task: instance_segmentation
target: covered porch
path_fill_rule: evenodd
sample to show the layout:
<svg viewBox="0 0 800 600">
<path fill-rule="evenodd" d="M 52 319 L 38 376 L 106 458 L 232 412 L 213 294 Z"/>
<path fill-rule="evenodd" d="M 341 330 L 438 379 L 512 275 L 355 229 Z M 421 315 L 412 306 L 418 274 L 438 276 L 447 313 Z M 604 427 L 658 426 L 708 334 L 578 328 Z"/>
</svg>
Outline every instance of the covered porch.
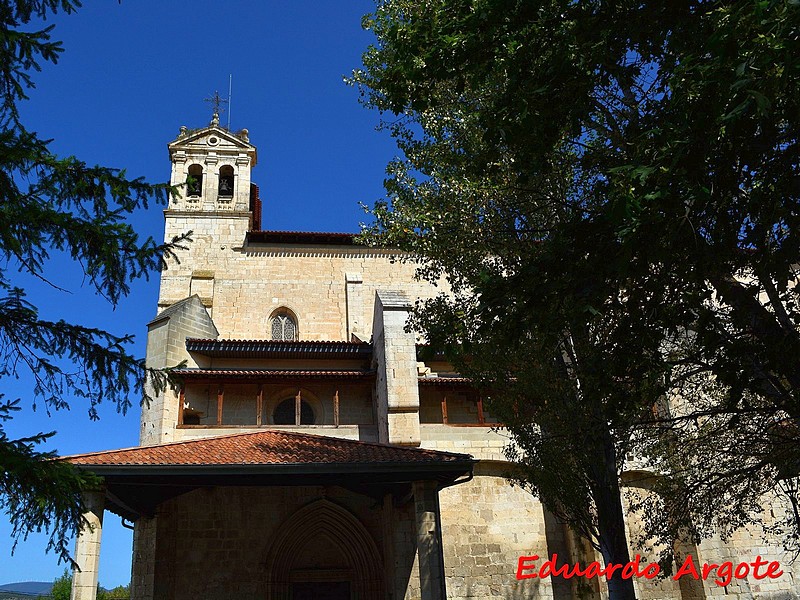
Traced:
<svg viewBox="0 0 800 600">
<path fill-rule="evenodd" d="M 95 597 L 103 513 L 106 509 L 135 523 L 132 598 L 139 600 L 197 598 L 310 598 L 347 599 L 420 597 L 427 600 L 445 598 L 438 490 L 470 479 L 475 461 L 467 455 L 408 448 L 281 431 L 270 430 L 68 457 L 70 461 L 103 477 L 104 488 L 88 495 L 85 502 L 94 526 L 80 533 L 75 554 L 81 569 L 74 577 L 73 599 L 84 600 Z"/>
</svg>

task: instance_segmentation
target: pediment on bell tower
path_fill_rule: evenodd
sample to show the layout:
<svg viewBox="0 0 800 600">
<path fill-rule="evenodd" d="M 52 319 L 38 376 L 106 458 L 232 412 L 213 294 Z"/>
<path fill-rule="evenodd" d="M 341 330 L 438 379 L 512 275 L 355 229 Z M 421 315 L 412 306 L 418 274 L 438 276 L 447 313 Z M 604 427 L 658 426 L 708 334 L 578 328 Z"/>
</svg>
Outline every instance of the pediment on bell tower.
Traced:
<svg viewBox="0 0 800 600">
<path fill-rule="evenodd" d="M 177 138 L 168 144 L 170 154 L 181 151 L 190 155 L 199 155 L 211 153 L 218 154 L 247 154 L 250 158 L 251 166 L 255 166 L 257 158 L 256 148 L 249 142 L 248 131 L 244 129 L 235 133 L 221 127 L 212 125 L 201 129 L 192 130 L 182 127 L 181 132 Z"/>
<path fill-rule="evenodd" d="M 249 132 L 245 129 L 235 132 L 219 126 L 216 114 L 210 126 L 192 130 L 181 126 L 179 136 L 168 144 L 172 172 L 169 184 L 176 188 L 176 194 L 171 197 L 167 208 L 176 211 L 198 213 L 213 213 L 224 212 L 245 213 L 252 210 L 251 171 L 257 160 L 256 147 L 249 141 Z"/>
</svg>

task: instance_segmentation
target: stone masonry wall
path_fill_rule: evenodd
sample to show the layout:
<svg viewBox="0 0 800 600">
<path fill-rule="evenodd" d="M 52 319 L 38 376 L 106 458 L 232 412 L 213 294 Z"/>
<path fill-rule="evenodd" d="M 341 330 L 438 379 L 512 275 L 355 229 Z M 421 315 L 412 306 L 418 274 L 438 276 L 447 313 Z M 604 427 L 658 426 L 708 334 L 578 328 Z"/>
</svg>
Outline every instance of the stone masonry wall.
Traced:
<svg viewBox="0 0 800 600">
<path fill-rule="evenodd" d="M 158 542 L 153 599 L 190 600 L 201 598 L 208 600 L 263 600 L 268 579 L 267 565 L 272 542 L 288 518 L 301 507 L 323 498 L 343 507 L 357 518 L 373 539 L 380 552 L 385 552 L 382 506 L 373 499 L 335 487 L 306 486 L 265 488 L 253 487 L 199 489 L 161 504 L 157 520 L 159 540 L 169 540 L 163 544 Z M 397 576 L 397 587 L 388 582 L 394 598 L 403 598 L 394 590 L 414 589 L 412 567 L 413 557 L 406 554 L 414 547 L 403 543 L 414 536 L 412 505 L 392 509 L 394 535 L 390 541 L 396 567 L 392 572 Z M 309 569 L 335 567 L 336 553 L 325 552 L 323 540 L 319 546 L 307 546 L 296 559 L 296 566 Z"/>
<path fill-rule="evenodd" d="M 506 461 L 502 449 L 509 441 L 508 435 L 501 430 L 496 431 L 489 427 L 463 427 L 435 424 L 420 424 L 422 442 L 421 447 L 434 450 L 470 454 L 476 459 L 490 461 Z"/>
<path fill-rule="evenodd" d="M 547 547 L 544 517 L 541 505 L 529 494 L 517 488 L 510 488 L 505 480 L 496 474 L 476 475 L 472 481 L 447 488 L 440 492 L 440 500 L 445 572 L 448 598 L 454 600 L 490 598 L 553 598 L 549 580 L 534 579 L 516 581 L 517 558 Z"/>
<path fill-rule="evenodd" d="M 781 547 L 783 541 L 778 534 L 765 539 L 763 531 L 757 525 L 735 531 L 728 539 L 724 540 L 718 535 L 702 541 L 697 549 L 700 562 L 720 562 L 728 560 L 736 564 L 740 562 L 751 562 L 758 556 L 767 561 L 776 561 L 780 563 L 783 574 L 780 578 L 756 580 L 752 577 L 740 580 L 734 579 L 729 586 L 719 586 L 710 581 L 704 582 L 706 597 L 710 599 L 720 597 L 742 600 L 750 598 L 768 600 L 788 600 L 800 598 L 800 560 L 791 561 L 795 558 Z M 782 499 L 771 493 L 760 500 L 764 509 L 760 516 L 767 527 L 782 516 L 783 511 L 791 510 Z"/>
<path fill-rule="evenodd" d="M 155 554 L 157 539 L 157 519 L 144 517 L 137 520 L 134 527 L 133 544 L 133 561 L 131 581 L 131 600 L 149 600 L 153 598 L 153 591 L 155 571 Z"/>
<path fill-rule="evenodd" d="M 246 216 L 226 215 L 193 215 L 168 213 L 166 239 L 192 229 L 193 239 L 187 250 L 178 252 L 179 264 L 174 262 L 162 273 L 159 306 L 163 308 L 188 296 L 195 290 L 206 290 L 213 296 L 201 299 L 209 308 L 222 338 L 266 339 L 270 337 L 269 316 L 279 307 L 289 308 L 298 318 L 299 338 L 305 340 L 349 340 L 348 323 L 365 342 L 371 337 L 374 297 L 378 289 L 403 289 L 410 299 L 429 298 L 446 289 L 444 285 L 435 287 L 427 283 L 414 281 L 415 264 L 395 261 L 396 253 L 385 250 L 343 246 L 337 247 L 281 245 L 277 244 L 244 246 L 249 220 Z"/>
</svg>

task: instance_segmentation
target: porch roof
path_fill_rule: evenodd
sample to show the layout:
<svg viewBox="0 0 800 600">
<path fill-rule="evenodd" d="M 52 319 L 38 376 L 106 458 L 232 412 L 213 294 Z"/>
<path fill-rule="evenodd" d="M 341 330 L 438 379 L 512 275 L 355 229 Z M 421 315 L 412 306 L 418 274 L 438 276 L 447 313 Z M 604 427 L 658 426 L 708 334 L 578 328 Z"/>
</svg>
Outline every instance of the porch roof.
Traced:
<svg viewBox="0 0 800 600">
<path fill-rule="evenodd" d="M 452 484 L 460 478 L 471 475 L 475 461 L 470 455 L 396 446 L 284 431 L 269 430 L 221 436 L 142 447 L 97 452 L 68 456 L 61 459 L 103 477 L 106 486 L 107 508 L 129 519 L 152 514 L 160 502 L 200 487 L 228 486 L 336 485 L 379 498 L 388 493 L 401 493 L 415 480 L 436 480 L 442 488 Z"/>
<path fill-rule="evenodd" d="M 471 455 L 398 446 L 277 430 L 263 431 L 217 436 L 156 445 L 72 455 L 63 458 L 73 464 L 84 466 L 117 465 L 264 465 L 409 463 L 455 463 L 472 460 Z"/>
</svg>

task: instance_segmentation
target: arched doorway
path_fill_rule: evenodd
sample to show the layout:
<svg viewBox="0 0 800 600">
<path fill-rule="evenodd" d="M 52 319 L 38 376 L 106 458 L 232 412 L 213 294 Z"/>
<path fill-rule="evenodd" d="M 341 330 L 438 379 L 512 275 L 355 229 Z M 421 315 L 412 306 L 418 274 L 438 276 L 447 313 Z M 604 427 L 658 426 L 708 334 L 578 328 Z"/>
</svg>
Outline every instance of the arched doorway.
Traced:
<svg viewBox="0 0 800 600">
<path fill-rule="evenodd" d="M 340 506 L 328 500 L 322 499 L 305 506 L 297 511 L 282 525 L 271 546 L 266 562 L 265 598 L 285 600 L 351 600 L 383 597 L 384 583 L 380 552 L 370 534 L 355 516 Z"/>
</svg>

